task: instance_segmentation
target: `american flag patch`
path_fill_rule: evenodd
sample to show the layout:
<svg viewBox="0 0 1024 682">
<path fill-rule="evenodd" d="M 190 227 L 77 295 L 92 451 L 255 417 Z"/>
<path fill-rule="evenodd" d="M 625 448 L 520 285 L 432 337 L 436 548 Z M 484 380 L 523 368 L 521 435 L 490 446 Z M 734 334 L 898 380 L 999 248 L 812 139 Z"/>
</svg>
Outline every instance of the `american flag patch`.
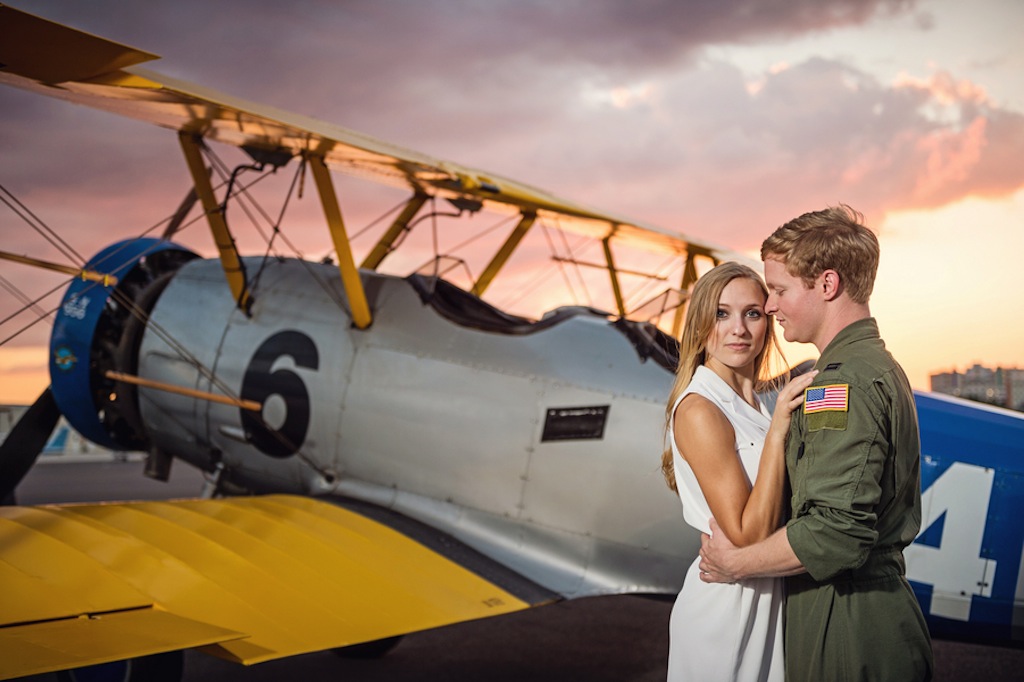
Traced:
<svg viewBox="0 0 1024 682">
<path fill-rule="evenodd" d="M 804 407 L 804 414 L 808 414 L 826 411 L 839 411 L 846 412 L 848 408 L 848 384 L 837 384 L 825 386 L 812 387 L 805 390 Z"/>
</svg>

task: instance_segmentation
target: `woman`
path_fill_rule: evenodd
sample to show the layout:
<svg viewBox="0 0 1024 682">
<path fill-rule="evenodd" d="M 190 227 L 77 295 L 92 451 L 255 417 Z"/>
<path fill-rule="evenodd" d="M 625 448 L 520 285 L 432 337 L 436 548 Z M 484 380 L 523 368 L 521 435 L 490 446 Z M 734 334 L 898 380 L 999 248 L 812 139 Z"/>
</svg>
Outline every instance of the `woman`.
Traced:
<svg viewBox="0 0 1024 682">
<path fill-rule="evenodd" d="M 723 263 L 702 276 L 694 287 L 680 344 L 680 359 L 674 386 L 667 406 L 666 430 L 673 437 L 662 461 L 667 483 L 680 494 L 685 522 L 702 532 L 710 533 L 709 520 L 712 516 L 732 543 L 745 546 L 767 537 L 781 524 L 783 510 L 785 477 L 784 447 L 792 410 L 800 404 L 814 372 L 794 379 L 780 392 L 772 417 L 756 395 L 766 385 L 771 357 L 781 359 L 770 318 L 763 312 L 768 290 L 755 270 L 737 263 Z M 699 579 L 699 556 L 690 567 L 670 618 L 669 680 L 783 680 L 782 640 L 783 584 L 779 578 L 756 579 L 734 584 L 708 584 Z"/>
</svg>

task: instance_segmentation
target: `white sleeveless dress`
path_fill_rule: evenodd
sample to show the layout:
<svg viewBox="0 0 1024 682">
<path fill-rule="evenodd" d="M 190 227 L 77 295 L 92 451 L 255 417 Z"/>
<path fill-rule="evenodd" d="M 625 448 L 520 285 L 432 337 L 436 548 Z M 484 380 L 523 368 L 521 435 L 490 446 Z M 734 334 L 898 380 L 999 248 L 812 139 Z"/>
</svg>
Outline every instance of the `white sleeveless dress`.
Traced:
<svg viewBox="0 0 1024 682">
<path fill-rule="evenodd" d="M 782 578 L 755 578 L 732 584 L 707 584 L 699 579 L 699 556 L 689 567 L 684 584 L 671 612 L 668 675 L 669 681 L 782 681 L 784 674 L 783 643 L 784 586 Z M 675 410 L 682 398 L 691 393 L 697 393 L 716 404 L 728 418 L 735 431 L 737 454 L 750 482 L 755 480 L 763 445 L 771 420 L 763 405 L 759 411 L 740 398 L 724 380 L 707 367 L 699 366 L 687 388 L 673 407 L 673 418 L 669 430 L 677 484 L 685 522 L 704 533 L 709 533 L 710 508 L 689 465 L 682 458 L 671 434 Z"/>
</svg>

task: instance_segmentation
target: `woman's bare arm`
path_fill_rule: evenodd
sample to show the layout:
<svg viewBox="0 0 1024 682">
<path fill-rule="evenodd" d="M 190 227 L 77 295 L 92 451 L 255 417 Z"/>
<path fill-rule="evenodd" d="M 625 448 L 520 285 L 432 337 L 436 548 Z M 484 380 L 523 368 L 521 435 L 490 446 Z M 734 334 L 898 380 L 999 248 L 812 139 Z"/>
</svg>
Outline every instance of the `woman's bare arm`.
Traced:
<svg viewBox="0 0 1024 682">
<path fill-rule="evenodd" d="M 708 503 L 713 516 L 732 543 L 738 546 L 746 546 L 767 538 L 779 526 L 784 503 L 783 494 L 786 474 L 784 456 L 785 443 L 792 411 L 801 404 L 803 391 L 813 378 L 813 372 L 792 380 L 780 393 L 761 457 L 757 476 L 751 487 L 735 450 L 735 432 L 727 417 L 712 402 L 694 393 L 683 399 L 675 414 L 673 434 L 680 451 L 693 471 Z"/>
</svg>

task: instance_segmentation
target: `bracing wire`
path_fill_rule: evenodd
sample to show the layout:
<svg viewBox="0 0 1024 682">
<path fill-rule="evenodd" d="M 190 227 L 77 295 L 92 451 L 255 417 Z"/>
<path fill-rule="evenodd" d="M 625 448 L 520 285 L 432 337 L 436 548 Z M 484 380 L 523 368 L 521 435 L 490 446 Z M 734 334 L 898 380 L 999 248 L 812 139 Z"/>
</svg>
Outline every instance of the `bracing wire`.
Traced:
<svg viewBox="0 0 1024 682">
<path fill-rule="evenodd" d="M 20 301 L 24 306 L 19 313 L 29 309 L 39 317 L 46 316 L 51 314 L 38 306 L 37 302 L 32 300 L 13 283 L 3 276 L 0 276 L 0 287 L 6 289 L 9 293 Z M 0 325 L 7 321 L 9 317 L 4 320 L 0 321 Z"/>
<path fill-rule="evenodd" d="M 305 161 L 304 159 L 297 169 L 290 186 L 278 220 L 274 222 L 254 197 L 247 190 L 270 175 L 266 172 L 247 185 L 240 185 L 238 191 L 225 198 L 225 204 L 233 198 L 239 198 L 239 203 L 250 222 L 267 245 L 266 256 L 261 264 L 261 271 L 267 262 L 267 258 L 273 251 L 273 241 L 279 238 L 304 267 L 310 276 L 341 310 L 346 310 L 345 304 L 336 290 L 312 268 L 311 264 L 303 258 L 302 254 L 280 228 L 287 207 L 303 176 Z M 215 170 L 223 177 L 228 174 L 227 166 L 209 147 L 204 147 L 204 151 L 212 166 L 216 166 Z M 268 237 L 260 227 L 257 221 L 240 197 L 244 197 L 273 229 L 273 235 Z M 255 278 L 249 285 L 253 290 L 257 282 Z"/>
<path fill-rule="evenodd" d="M 285 214 L 290 200 L 296 190 L 299 183 L 299 179 L 303 174 L 305 163 L 305 159 L 303 159 L 292 179 L 288 192 L 277 220 L 273 225 L 273 233 L 271 238 L 267 242 L 267 247 L 258 270 L 253 277 L 252 284 L 252 289 L 255 290 L 264 271 L 269 260 L 273 247 L 274 240 L 280 235 L 284 241 L 286 239 L 281 231 L 280 226 Z"/>
<path fill-rule="evenodd" d="M 545 272 L 535 278 L 532 285 L 519 291 L 517 296 L 507 302 L 508 306 L 516 305 L 531 294 L 543 284 L 551 271 L 558 271 L 562 278 L 573 300 L 578 303 L 580 299 L 569 277 L 570 272 L 574 273 L 583 292 L 586 305 L 593 306 L 593 300 L 579 267 L 575 262 L 576 250 L 580 245 L 584 245 L 593 240 L 583 236 L 574 248 L 566 239 L 565 231 L 556 225 L 551 227 L 559 236 L 563 244 L 566 256 L 561 257 L 557 246 L 551 237 L 546 220 L 541 225 L 551 253 L 554 259 Z M 571 269 L 566 267 L 572 265 Z"/>
<path fill-rule="evenodd" d="M 4 287 L 20 300 L 23 306 L 0 321 L 0 327 L 12 319 L 31 309 L 40 317 L 45 317 L 51 315 L 53 311 L 46 311 L 38 306 L 41 301 L 55 293 L 66 284 L 66 280 L 62 282 L 54 288 L 35 299 L 31 299 L 22 292 L 14 285 L 4 278 L 0 278 Z"/>
<path fill-rule="evenodd" d="M 79 266 L 85 262 L 84 258 L 68 243 L 63 239 L 19 200 L 4 186 L 0 183 L 0 200 L 4 203 L 59 251 L 70 261 Z"/>
<path fill-rule="evenodd" d="M 468 282 L 475 282 L 474 278 L 467 262 L 463 259 L 455 256 L 460 250 L 517 219 L 513 214 L 500 219 L 489 227 L 474 233 L 473 235 L 446 250 L 446 255 L 456 260 L 462 265 Z M 435 243 L 434 259 L 414 270 L 418 272 L 431 263 L 438 263 L 443 257 Z M 453 214 L 433 212 L 422 218 L 430 216 L 440 216 L 459 217 L 459 214 Z M 452 268 L 450 268 L 443 271 L 438 271 L 437 275 L 441 276 Z"/>
<path fill-rule="evenodd" d="M 4 345 L 45 319 L 54 313 L 60 306 L 56 306 L 51 310 L 33 320 L 14 333 L 5 338 L 0 341 L 0 346 Z M 60 284 L 38 298 L 31 302 L 33 305 L 38 304 L 43 299 L 51 295 L 63 287 L 67 284 L 67 280 L 63 280 Z M 20 312 L 9 316 L 0 322 L 1 325 L 22 312 L 30 306 L 25 306 Z"/>
<path fill-rule="evenodd" d="M 172 350 L 191 366 L 213 386 L 217 387 L 223 394 L 238 399 L 238 395 L 220 379 L 171 334 L 155 321 L 132 300 L 115 289 L 113 298 L 134 317 L 139 320 Z M 79 266 L 86 261 L 78 253 L 4 188 L 0 185 L 0 191 L 10 197 L 0 196 L 0 200 L 71 260 L 77 259 Z M 25 299 L 23 308 L 1 321 L 0 326 L 67 285 L 72 278 L 67 278 L 34 301 L 30 301 L 23 295 L 19 297 Z M 34 320 L 0 342 L 2 346 L 53 314 L 60 306 L 44 312 Z M 308 454 L 298 451 L 296 456 L 321 475 L 328 475 Z M 235 194 L 244 193 L 247 189 L 268 176 L 264 174 L 249 184 L 241 187 Z M 257 221 L 247 209 L 246 214 L 265 240 L 270 241 L 259 227 Z M 165 219 L 148 228 L 140 237 L 144 236 L 166 223 L 170 219 Z M 314 278 L 337 300 L 337 296 L 329 286 L 313 273 Z M 250 196 L 249 199 L 269 222 L 269 217 Z M 90 284 L 83 290 L 83 294 L 101 284 L 95 282 Z M 294 252 L 299 253 L 282 234 L 282 238 Z M 190 225 L 203 217 L 199 216 L 187 224 Z M 277 433 L 268 424 L 268 432 Z"/>
<path fill-rule="evenodd" d="M 355 240 L 359 238 L 383 220 L 393 214 L 398 212 L 408 203 L 408 199 L 402 199 L 396 203 L 393 207 L 387 210 L 379 216 L 370 222 L 361 229 L 353 234 L 350 239 Z"/>
<path fill-rule="evenodd" d="M 577 280 L 584 292 L 588 305 L 592 304 L 592 297 L 586 284 L 585 278 L 583 277 L 582 270 L 578 265 L 575 264 L 571 271 L 575 274 Z M 558 233 L 570 261 L 574 261 L 577 255 L 575 248 L 569 244 L 566 232 L 559 227 Z M 588 244 L 588 239 L 582 236 L 577 242 L 577 247 Z"/>
<path fill-rule="evenodd" d="M 573 300 L 578 301 L 578 297 L 564 265 L 564 261 L 560 260 L 554 260 L 557 268 Z M 558 250 L 551 236 L 546 222 L 542 222 L 541 225 L 543 233 L 553 256 L 558 257 Z M 571 252 L 567 247 L 568 256 L 571 257 Z M 586 293 L 585 287 L 584 292 Z"/>
<path fill-rule="evenodd" d="M 382 221 L 392 215 L 400 211 L 405 204 L 406 206 L 408 199 L 402 199 L 393 206 L 371 221 L 361 229 L 350 236 L 350 242 L 354 242 Z M 331 255 L 335 253 L 335 249 L 332 248 L 320 259 L 324 263 Z"/>
<path fill-rule="evenodd" d="M 669 275 L 680 268 L 678 256 L 670 255 L 653 270 L 653 276 L 646 277 L 632 292 L 624 297 L 627 309 L 631 309 L 646 302 L 655 288 L 668 279 Z"/>
<path fill-rule="evenodd" d="M 499 228 L 505 226 L 517 219 L 514 215 L 499 220 L 491 226 L 475 234 L 461 242 L 455 245 L 451 249 L 451 253 L 456 253 L 461 249 L 475 242 Z"/>
</svg>

